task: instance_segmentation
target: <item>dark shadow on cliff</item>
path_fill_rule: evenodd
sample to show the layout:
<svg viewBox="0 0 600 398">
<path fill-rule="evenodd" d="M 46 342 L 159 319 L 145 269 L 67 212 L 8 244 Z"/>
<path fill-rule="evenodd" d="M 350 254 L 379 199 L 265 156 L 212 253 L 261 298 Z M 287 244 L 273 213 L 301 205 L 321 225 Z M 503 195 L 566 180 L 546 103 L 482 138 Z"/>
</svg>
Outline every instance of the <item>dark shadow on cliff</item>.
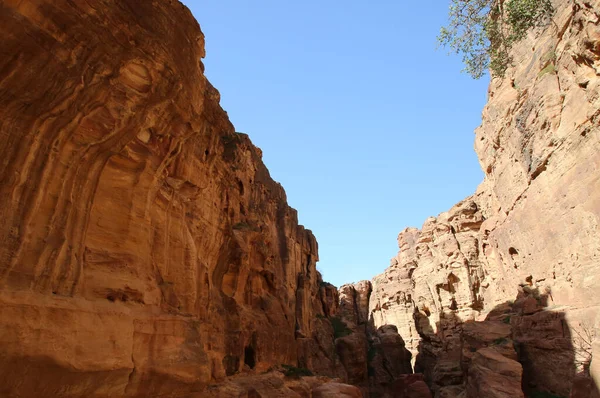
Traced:
<svg viewBox="0 0 600 398">
<path fill-rule="evenodd" d="M 486 391 L 501 390 L 508 396 L 539 398 L 600 398 L 600 391 L 590 376 L 590 368 L 594 331 L 592 326 L 584 322 L 569 325 L 563 312 L 554 305 L 551 290 L 541 292 L 529 283 L 520 286 L 516 298 L 496 306 L 486 317 L 484 321 L 461 321 L 460 311 L 447 310 L 441 313 L 434 331 L 430 315 L 417 308 L 414 314 L 414 321 L 421 339 L 419 343 L 414 372 L 424 374 L 426 382 L 437 396 L 455 396 L 466 390 L 466 398 L 488 396 Z"/>
<path fill-rule="evenodd" d="M 320 300 L 324 315 L 317 316 L 316 324 L 320 325 L 320 331 L 313 333 L 314 339 L 319 342 L 319 346 L 333 354 L 328 356 L 331 370 L 324 369 L 331 374 L 338 375 L 342 381 L 359 387 L 365 397 L 374 398 L 431 398 L 431 394 L 421 375 L 413 375 L 411 363 L 412 355 L 395 325 L 376 326 L 372 315 L 369 311 L 369 301 L 372 287 L 370 281 L 363 281 L 356 284 L 343 285 L 338 290 L 331 285 L 320 281 Z M 323 374 L 323 360 L 318 363 L 308 361 L 307 356 L 306 366 L 318 374 Z"/>
<path fill-rule="evenodd" d="M 368 354 L 367 358 L 369 389 L 369 398 L 389 397 L 402 398 L 427 398 L 431 397 L 429 389 L 424 381 L 423 375 L 413 373 L 411 362 L 412 355 L 406 346 L 395 325 L 385 325 L 375 328 L 372 316 L 368 325 Z"/>
</svg>

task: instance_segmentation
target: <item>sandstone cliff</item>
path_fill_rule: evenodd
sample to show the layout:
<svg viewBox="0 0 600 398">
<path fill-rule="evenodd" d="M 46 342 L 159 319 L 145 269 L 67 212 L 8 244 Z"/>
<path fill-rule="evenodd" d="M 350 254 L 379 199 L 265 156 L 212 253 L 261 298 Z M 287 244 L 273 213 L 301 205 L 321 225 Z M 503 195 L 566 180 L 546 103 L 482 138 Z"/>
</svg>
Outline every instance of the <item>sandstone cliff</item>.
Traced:
<svg viewBox="0 0 600 398">
<path fill-rule="evenodd" d="M 590 376 L 600 377 L 598 355 L 600 259 L 600 142 L 598 124 L 600 89 L 600 2 L 556 0 L 553 24 L 536 30 L 514 49 L 515 66 L 504 79 L 493 80 L 475 145 L 486 178 L 474 195 L 417 228 L 406 229 L 398 237 L 400 251 L 383 275 L 338 289 L 322 281 L 316 269 L 317 244 L 311 232 L 298 225 L 296 212 L 287 205 L 284 189 L 273 181 L 248 137 L 236 132 L 219 104 L 219 95 L 203 75 L 204 37 L 189 11 L 177 1 L 84 0 L 6 0 L 0 4 L 0 217 L 0 396 L 51 396 L 346 397 L 429 397 L 424 378 L 438 397 L 518 397 L 537 391 L 582 398 L 598 392 Z M 308 374 L 307 370 L 359 386 L 353 387 L 321 377 L 287 378 L 282 373 Z"/>
<path fill-rule="evenodd" d="M 311 233 L 298 224 L 296 211 L 288 206 L 283 188 L 271 179 L 261 159 L 261 153 L 244 134 L 237 134 L 219 104 L 219 94 L 203 75 L 204 37 L 189 10 L 177 1 L 104 0 L 95 2 L 58 0 L 21 1 L 11 0 L 0 2 L 0 218 L 0 396 L 144 396 L 202 391 L 208 384 L 245 370 L 260 372 L 279 364 L 297 365 L 307 355 L 318 356 L 322 349 L 304 341 L 315 332 L 316 314 L 324 315 L 332 298 L 322 286 L 316 269 L 317 243 Z"/>
<path fill-rule="evenodd" d="M 513 51 L 514 65 L 503 79 L 492 79 L 481 126 L 475 133 L 475 146 L 485 177 L 477 192 L 448 211 L 426 221 L 421 230 L 410 228 L 401 232 L 398 238 L 400 251 L 386 271 L 373 279 L 370 312 L 374 326 L 395 325 L 415 357 L 417 370 L 424 371 L 437 396 L 453 396 L 467 389 L 469 396 L 487 396 L 465 380 L 464 321 L 483 320 L 490 311 L 501 309 L 510 326 L 498 338 L 513 339 L 518 350 L 518 359 L 524 367 L 523 388 L 527 391 L 545 391 L 564 396 L 575 393 L 578 375 L 587 374 L 594 340 L 600 329 L 599 296 L 600 276 L 600 141 L 599 128 L 600 102 L 600 2 L 555 0 L 556 12 L 550 25 L 533 30 Z M 473 361 L 480 364 L 500 359 L 480 345 L 474 348 L 478 355 Z M 511 309 L 515 297 L 520 308 Z M 600 384 L 600 374 L 596 372 L 596 383 Z M 497 328 L 486 321 L 486 327 Z"/>
</svg>

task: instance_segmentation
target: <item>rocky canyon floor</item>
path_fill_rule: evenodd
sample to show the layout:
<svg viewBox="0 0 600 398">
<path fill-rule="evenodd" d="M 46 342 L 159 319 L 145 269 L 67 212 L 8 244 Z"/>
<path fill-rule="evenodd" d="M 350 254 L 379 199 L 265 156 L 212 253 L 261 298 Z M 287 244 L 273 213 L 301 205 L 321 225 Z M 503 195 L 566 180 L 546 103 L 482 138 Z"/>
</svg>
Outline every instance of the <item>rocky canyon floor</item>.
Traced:
<svg viewBox="0 0 600 398">
<path fill-rule="evenodd" d="M 513 64 L 502 78 L 492 78 L 481 125 L 475 132 L 475 147 L 485 178 L 472 195 L 418 228 L 407 228 L 398 235 L 399 251 L 385 272 L 367 281 L 336 287 L 324 281 L 317 270 L 318 244 L 311 231 L 298 224 L 297 212 L 288 205 L 284 188 L 272 179 L 257 148 L 246 134 L 237 133 L 219 103 L 219 93 L 204 76 L 205 37 L 190 11 L 176 0 L 5 0 L 0 2 L 0 289 L 0 397 L 376 397 L 425 398 L 600 397 L 600 78 L 600 1 L 554 0 L 552 23 L 535 29 L 512 49 Z"/>
</svg>

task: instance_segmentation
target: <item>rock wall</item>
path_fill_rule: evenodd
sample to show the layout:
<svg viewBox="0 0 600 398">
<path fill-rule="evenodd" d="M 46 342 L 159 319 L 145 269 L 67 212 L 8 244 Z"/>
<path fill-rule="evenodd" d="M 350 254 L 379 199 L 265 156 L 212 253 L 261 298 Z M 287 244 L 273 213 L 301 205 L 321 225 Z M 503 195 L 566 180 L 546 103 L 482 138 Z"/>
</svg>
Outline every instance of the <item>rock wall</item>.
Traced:
<svg viewBox="0 0 600 398">
<path fill-rule="evenodd" d="M 6 0 L 0 4 L 0 218 L 0 386 L 1 396 L 132 396 L 197 394 L 203 396 L 286 394 L 290 396 L 359 396 L 356 388 L 319 379 L 290 380 L 275 372 L 257 375 L 277 365 L 290 364 L 353 383 L 372 396 L 429 397 L 420 375 L 411 375 L 410 355 L 438 397 L 518 396 L 536 390 L 577 397 L 589 396 L 594 387 L 588 373 L 600 380 L 598 363 L 591 358 L 598 352 L 600 260 L 600 138 L 598 133 L 600 90 L 600 1 L 555 0 L 556 13 L 550 25 L 537 29 L 513 50 L 514 64 L 504 79 L 493 79 L 475 145 L 486 178 L 475 194 L 417 229 L 407 229 L 398 236 L 400 251 L 386 271 L 370 281 L 336 288 L 323 282 L 316 270 L 317 244 L 311 232 L 298 225 L 296 212 L 287 205 L 284 189 L 271 179 L 258 150 L 244 134 L 236 133 L 219 103 L 219 95 L 203 75 L 204 37 L 189 11 L 177 1 L 84 0 Z"/>
<path fill-rule="evenodd" d="M 208 384 L 244 370 L 263 371 L 276 364 L 296 364 L 304 358 L 301 340 L 314 332 L 317 314 L 324 315 L 333 297 L 319 286 L 317 242 L 311 233 L 298 224 L 296 211 L 287 206 L 284 189 L 271 179 L 261 159 L 261 153 L 244 134 L 237 134 L 219 104 L 219 94 L 203 75 L 204 36 L 188 9 L 177 1 L 83 0 L 4 1 L 0 3 L 0 218 L 0 396 L 145 396 L 199 391 Z"/>
<path fill-rule="evenodd" d="M 555 1 L 556 13 L 551 24 L 544 29 L 535 32 L 515 49 L 514 60 L 516 65 L 504 80 L 495 79 L 490 86 L 489 101 L 484 110 L 482 126 L 476 131 L 475 148 L 486 176 L 479 190 L 482 194 L 479 203 L 486 220 L 480 231 L 480 246 L 487 268 L 497 270 L 490 280 L 495 287 L 484 294 L 488 303 L 500 301 L 514 292 L 510 290 L 530 276 L 535 285 L 552 290 L 552 301 L 558 305 L 566 305 L 573 309 L 597 307 L 600 299 L 596 292 L 600 277 L 597 267 L 600 257 L 600 190 L 600 165 L 598 124 L 600 84 L 596 71 L 600 64 L 600 27 L 598 21 L 600 2 Z"/>
<path fill-rule="evenodd" d="M 344 285 L 339 288 L 339 307 L 335 315 L 328 318 L 328 322 L 332 325 L 334 341 L 334 351 L 337 364 L 338 376 L 344 380 L 361 388 L 365 397 L 380 398 L 393 398 L 397 397 L 416 398 L 430 398 L 431 394 L 423 379 L 422 375 L 414 375 L 411 364 L 411 354 L 406 348 L 406 344 L 398 332 L 398 327 L 389 324 L 377 328 L 369 317 L 369 304 L 372 291 L 372 284 L 368 281 L 362 281 L 357 283 Z"/>
<path fill-rule="evenodd" d="M 440 359 L 449 357 L 451 340 L 462 341 L 462 323 L 469 320 L 483 320 L 487 314 L 515 299 L 527 296 L 530 302 L 545 297 L 543 316 L 537 320 L 513 320 L 511 335 L 519 349 L 519 359 L 524 367 L 524 388 L 568 395 L 579 374 L 588 372 L 590 358 L 575 359 L 590 350 L 600 328 L 598 287 L 600 283 L 600 128 L 600 2 L 556 0 L 552 24 L 535 29 L 513 49 L 513 64 L 504 79 L 492 79 L 482 123 L 475 133 L 475 146 L 485 178 L 475 194 L 437 217 L 428 219 L 421 229 L 407 228 L 398 237 L 400 251 L 386 271 L 373 279 L 370 313 L 375 326 L 395 325 L 415 356 L 429 351 L 432 361 L 417 358 L 417 369 L 426 372 L 430 386 L 441 385 L 434 377 L 452 377 L 453 364 L 441 372 Z M 470 386 L 471 396 L 477 396 L 477 388 Z M 581 334 L 589 336 L 581 344 Z"/>
</svg>

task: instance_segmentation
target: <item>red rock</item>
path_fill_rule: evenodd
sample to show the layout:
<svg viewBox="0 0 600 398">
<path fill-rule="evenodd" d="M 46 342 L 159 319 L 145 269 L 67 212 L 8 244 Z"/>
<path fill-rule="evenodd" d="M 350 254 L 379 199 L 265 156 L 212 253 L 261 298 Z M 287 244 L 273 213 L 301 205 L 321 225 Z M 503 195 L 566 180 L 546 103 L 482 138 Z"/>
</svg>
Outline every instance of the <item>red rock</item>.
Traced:
<svg viewBox="0 0 600 398">
<path fill-rule="evenodd" d="M 432 396 L 430 391 L 423 379 L 423 375 L 419 374 L 408 374 L 399 377 L 393 382 L 392 389 L 392 396 L 398 398 L 431 398 Z"/>
<path fill-rule="evenodd" d="M 357 387 L 338 383 L 330 382 L 321 386 L 317 388 L 312 391 L 312 398 L 328 398 L 332 397 L 349 398 L 362 398 L 363 396 L 361 392 Z"/>
<path fill-rule="evenodd" d="M 492 348 L 481 348 L 475 355 L 469 370 L 467 386 L 467 398 L 515 398 L 524 397 L 521 386 L 522 367 L 518 362 L 505 357 Z"/>
<path fill-rule="evenodd" d="M 298 225 L 296 212 L 287 205 L 284 189 L 271 179 L 260 153 L 245 134 L 237 133 L 219 104 L 219 94 L 203 75 L 204 37 L 189 10 L 177 1 L 100 0 L 96 2 L 56 0 L 22 1 L 7 0 L 0 7 L 0 155 L 0 215 L 4 221 L 0 233 L 0 395 L 28 397 L 73 396 L 156 396 L 164 393 L 181 395 L 249 368 L 262 371 L 277 363 L 297 364 L 299 340 L 313 333 L 316 315 L 323 313 L 316 262 L 318 245 L 311 232 Z"/>
</svg>

